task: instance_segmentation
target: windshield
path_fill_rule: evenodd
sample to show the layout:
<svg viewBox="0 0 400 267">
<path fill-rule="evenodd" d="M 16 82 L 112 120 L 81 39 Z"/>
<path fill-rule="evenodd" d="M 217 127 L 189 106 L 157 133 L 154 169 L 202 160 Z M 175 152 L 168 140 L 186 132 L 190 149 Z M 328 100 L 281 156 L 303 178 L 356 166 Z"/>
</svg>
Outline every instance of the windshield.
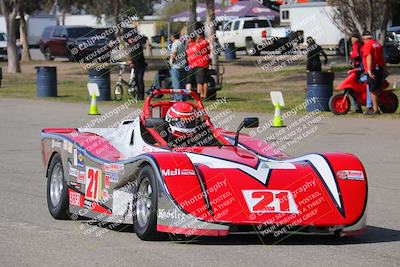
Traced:
<svg viewBox="0 0 400 267">
<path fill-rule="evenodd" d="M 0 41 L 6 41 L 6 37 L 5 33 L 0 33 Z"/>
<path fill-rule="evenodd" d="M 80 28 L 76 27 L 78 28 L 71 28 L 67 29 L 68 35 L 71 38 L 85 38 L 94 36 L 96 33 L 97 32 L 93 29 L 89 27 L 84 27 Z"/>
<path fill-rule="evenodd" d="M 247 20 L 249 21 L 245 21 L 244 24 L 243 28 L 245 29 L 256 28 L 263 28 L 270 27 L 270 24 L 268 20 Z"/>
<path fill-rule="evenodd" d="M 200 122 L 195 128 L 195 133 L 186 136 L 176 137 L 172 136 L 174 135 L 169 135 L 166 141 L 167 141 L 169 147 L 174 148 L 196 147 L 205 146 L 223 146 L 224 144 L 217 140 L 213 133 L 211 128 L 204 122 Z"/>
</svg>

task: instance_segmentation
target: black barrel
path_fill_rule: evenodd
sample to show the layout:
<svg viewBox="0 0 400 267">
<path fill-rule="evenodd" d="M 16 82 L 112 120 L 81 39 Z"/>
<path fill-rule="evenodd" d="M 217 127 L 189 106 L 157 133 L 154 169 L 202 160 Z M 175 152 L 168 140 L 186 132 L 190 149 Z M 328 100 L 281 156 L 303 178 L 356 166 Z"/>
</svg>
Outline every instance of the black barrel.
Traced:
<svg viewBox="0 0 400 267">
<path fill-rule="evenodd" d="M 36 69 L 37 74 L 36 81 L 36 93 L 37 97 L 57 97 L 57 70 L 55 66 L 37 66 Z"/>
<path fill-rule="evenodd" d="M 332 84 L 333 86 L 334 74 L 333 72 L 320 72 L 312 71 L 307 73 L 307 84 Z"/>
<path fill-rule="evenodd" d="M 99 86 L 100 95 L 97 99 L 97 100 L 102 101 L 111 101 L 111 96 L 110 75 L 110 70 L 106 68 L 102 68 L 98 70 L 96 69 L 89 69 L 88 74 L 88 79 L 89 83 L 95 83 Z"/>
<path fill-rule="evenodd" d="M 333 88 L 334 72 L 308 72 L 307 77 L 306 110 L 309 112 L 318 111 L 330 111 L 329 106 L 329 100 L 333 93 Z"/>
<path fill-rule="evenodd" d="M 226 61 L 230 61 L 236 59 L 236 54 L 235 47 L 234 43 L 227 43 L 225 46 L 224 55 L 225 53 L 225 59 Z"/>
</svg>

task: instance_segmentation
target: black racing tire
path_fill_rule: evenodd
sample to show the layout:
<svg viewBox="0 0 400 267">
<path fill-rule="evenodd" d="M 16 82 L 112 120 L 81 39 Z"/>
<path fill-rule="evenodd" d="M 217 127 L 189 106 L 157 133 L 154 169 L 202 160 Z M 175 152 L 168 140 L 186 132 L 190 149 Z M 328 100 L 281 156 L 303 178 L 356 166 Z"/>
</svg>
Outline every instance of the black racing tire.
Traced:
<svg viewBox="0 0 400 267">
<path fill-rule="evenodd" d="M 122 100 L 123 96 L 123 89 L 121 85 L 119 84 L 117 84 L 114 90 L 114 100 L 118 101 Z"/>
<path fill-rule="evenodd" d="M 379 106 L 380 110 L 384 113 L 394 113 L 397 111 L 398 107 L 398 99 L 396 95 L 392 92 L 383 92 L 381 96 L 379 98 Z"/>
<path fill-rule="evenodd" d="M 260 52 L 256 45 L 253 41 L 252 39 L 248 39 L 247 41 L 246 39 L 246 54 L 250 56 L 259 56 L 260 54 Z"/>
<path fill-rule="evenodd" d="M 53 218 L 63 220 L 70 219 L 69 208 L 69 202 L 67 188 L 67 183 L 64 174 L 61 158 L 59 154 L 55 154 L 52 159 L 49 165 L 47 181 L 47 202 L 49 211 Z M 62 183 L 59 184 L 63 187 L 60 191 L 60 197 L 58 203 L 53 203 L 51 196 L 51 187 L 54 186 L 54 182 L 52 185 L 52 180 L 55 179 L 55 171 L 60 171 Z"/>
<path fill-rule="evenodd" d="M 158 190 L 156 178 L 155 174 L 152 168 L 148 165 L 145 165 L 139 173 L 137 186 L 136 186 L 134 191 L 133 218 L 133 227 L 136 234 L 141 240 L 147 240 L 147 241 L 160 239 L 162 235 L 156 230 L 157 222 Z M 147 198 L 143 192 L 143 187 L 149 192 L 148 186 L 152 187 L 151 188 L 150 199 L 151 207 L 146 206 L 150 203 L 146 203 L 145 209 L 148 209 L 148 217 L 145 221 L 141 218 L 144 204 L 142 200 Z"/>
<path fill-rule="evenodd" d="M 51 55 L 51 51 L 49 47 L 46 47 L 43 53 L 44 57 L 46 61 L 53 61 L 54 59 L 55 58 Z"/>
</svg>

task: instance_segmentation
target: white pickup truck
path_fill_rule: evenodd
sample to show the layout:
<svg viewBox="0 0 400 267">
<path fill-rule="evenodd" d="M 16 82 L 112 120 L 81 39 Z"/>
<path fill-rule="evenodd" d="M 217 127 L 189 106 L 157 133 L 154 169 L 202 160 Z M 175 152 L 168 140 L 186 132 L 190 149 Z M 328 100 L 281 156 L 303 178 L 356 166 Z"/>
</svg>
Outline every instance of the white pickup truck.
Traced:
<svg viewBox="0 0 400 267">
<path fill-rule="evenodd" d="M 234 44 L 235 48 L 239 50 L 245 49 L 248 55 L 254 56 L 259 55 L 261 50 L 274 50 L 280 48 L 282 53 L 288 51 L 289 47 L 285 47 L 285 44 L 289 41 L 290 30 L 289 28 L 279 27 L 272 27 L 274 26 L 271 21 L 265 18 L 249 17 L 235 19 L 227 22 L 222 28 L 215 33 L 221 46 L 225 46 L 229 44 Z"/>
</svg>

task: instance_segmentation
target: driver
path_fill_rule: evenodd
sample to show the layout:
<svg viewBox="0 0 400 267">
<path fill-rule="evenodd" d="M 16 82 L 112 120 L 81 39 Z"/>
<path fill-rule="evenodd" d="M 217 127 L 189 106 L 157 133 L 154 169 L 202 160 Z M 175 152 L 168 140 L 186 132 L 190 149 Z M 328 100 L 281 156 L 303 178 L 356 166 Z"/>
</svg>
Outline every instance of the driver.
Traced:
<svg viewBox="0 0 400 267">
<path fill-rule="evenodd" d="M 169 146 L 175 148 L 179 147 L 202 146 L 209 146 L 218 143 L 215 139 L 209 127 L 207 127 L 205 123 L 202 123 L 201 117 L 199 113 L 193 106 L 188 103 L 184 102 L 175 102 L 169 109 L 166 114 L 165 119 L 169 126 L 168 130 L 169 134 L 167 140 Z"/>
<path fill-rule="evenodd" d="M 196 131 L 196 127 L 198 123 L 198 119 L 196 116 L 196 112 L 194 108 L 189 104 L 185 102 L 175 102 L 169 109 L 166 114 L 165 119 L 169 126 L 169 131 L 168 142 L 171 147 L 176 147 L 183 144 L 188 139 L 193 136 Z"/>
</svg>

